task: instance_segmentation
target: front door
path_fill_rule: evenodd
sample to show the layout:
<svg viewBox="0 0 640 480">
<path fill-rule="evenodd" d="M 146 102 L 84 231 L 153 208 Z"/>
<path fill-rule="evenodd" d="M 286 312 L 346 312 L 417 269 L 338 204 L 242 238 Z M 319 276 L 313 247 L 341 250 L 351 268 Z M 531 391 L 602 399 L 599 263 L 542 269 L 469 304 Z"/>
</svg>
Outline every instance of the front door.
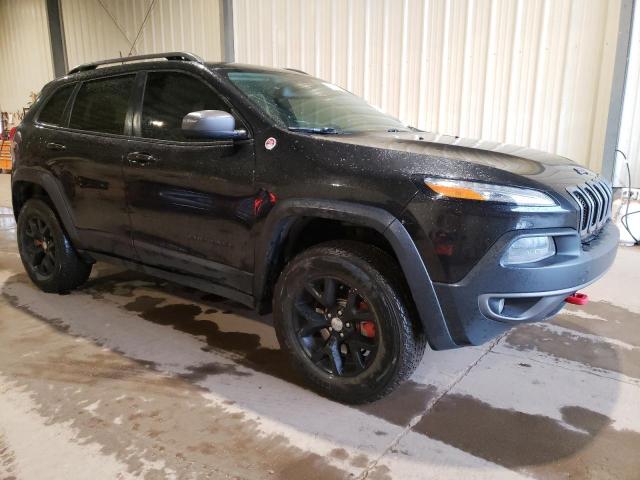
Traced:
<svg viewBox="0 0 640 480">
<path fill-rule="evenodd" d="M 229 141 L 195 140 L 186 138 L 181 131 L 182 118 L 189 112 L 204 110 L 222 110 L 231 112 L 232 108 L 203 79 L 184 72 L 168 71 L 147 72 L 141 111 L 137 113 L 134 122 L 134 138 L 125 157 L 125 177 L 135 248 L 143 263 L 154 266 L 208 278 L 246 292 L 250 292 L 253 266 L 253 247 L 250 233 L 254 217 L 254 152 L 252 140 Z"/>
</svg>

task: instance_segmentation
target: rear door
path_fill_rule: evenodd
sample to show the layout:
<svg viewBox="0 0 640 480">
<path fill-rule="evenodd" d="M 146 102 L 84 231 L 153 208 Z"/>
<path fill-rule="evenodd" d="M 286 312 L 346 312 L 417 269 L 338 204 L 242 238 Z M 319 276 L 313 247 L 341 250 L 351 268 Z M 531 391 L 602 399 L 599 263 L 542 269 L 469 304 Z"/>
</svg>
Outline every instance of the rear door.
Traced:
<svg viewBox="0 0 640 480">
<path fill-rule="evenodd" d="M 254 208 L 257 195 L 254 185 L 254 155 L 253 140 L 197 140 L 185 138 L 181 130 L 182 119 L 187 113 L 203 110 L 223 110 L 234 114 L 233 107 L 210 86 L 204 78 L 182 71 L 151 71 L 147 73 L 140 110 L 134 118 L 134 135 L 126 154 L 125 174 L 135 247 L 142 261 L 146 264 L 208 278 L 245 292 L 250 291 L 253 266 L 253 242 L 251 231 L 254 221 Z M 241 124 L 237 128 L 247 127 Z"/>
<path fill-rule="evenodd" d="M 68 117 L 59 125 L 53 125 L 47 115 L 48 104 L 44 106 L 38 117 L 37 123 L 42 133 L 39 148 L 47 166 L 61 182 L 83 245 L 87 249 L 129 258 L 135 258 L 126 203 L 122 164 L 127 145 L 132 115 L 131 101 L 136 73 L 83 81 L 77 84 L 65 110 Z M 57 99 L 53 96 L 49 103 Z"/>
</svg>

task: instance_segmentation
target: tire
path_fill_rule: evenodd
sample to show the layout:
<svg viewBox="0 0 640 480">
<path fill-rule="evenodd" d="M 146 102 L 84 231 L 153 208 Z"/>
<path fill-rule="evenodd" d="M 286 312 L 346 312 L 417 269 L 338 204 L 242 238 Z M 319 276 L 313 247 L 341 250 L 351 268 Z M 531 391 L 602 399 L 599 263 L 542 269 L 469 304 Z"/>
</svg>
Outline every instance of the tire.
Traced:
<svg viewBox="0 0 640 480">
<path fill-rule="evenodd" d="M 22 262 L 27 273 L 33 282 L 42 290 L 49 293 L 65 293 L 76 288 L 86 282 L 91 272 L 92 265 L 83 261 L 78 255 L 52 209 L 43 201 L 39 199 L 30 199 L 25 203 L 19 214 L 17 229 L 18 246 Z"/>
<path fill-rule="evenodd" d="M 402 274 L 398 265 L 389 255 L 379 248 L 353 241 L 333 241 L 314 246 L 298 255 L 289 262 L 278 279 L 273 301 L 274 325 L 281 348 L 288 354 L 293 365 L 307 379 L 310 386 L 322 395 L 344 403 L 354 404 L 372 402 L 387 395 L 412 374 L 422 359 L 426 345 L 426 338 L 417 322 L 412 303 L 408 298 Z M 332 296 L 336 298 L 336 307 L 329 307 Z"/>
</svg>

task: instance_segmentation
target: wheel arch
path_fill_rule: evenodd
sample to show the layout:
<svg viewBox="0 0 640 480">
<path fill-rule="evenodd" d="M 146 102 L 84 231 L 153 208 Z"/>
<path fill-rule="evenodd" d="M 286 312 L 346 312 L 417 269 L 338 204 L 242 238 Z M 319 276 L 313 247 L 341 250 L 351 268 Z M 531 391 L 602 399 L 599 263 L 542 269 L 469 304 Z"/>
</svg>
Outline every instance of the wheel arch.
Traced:
<svg viewBox="0 0 640 480">
<path fill-rule="evenodd" d="M 341 201 L 324 201 L 312 199 L 288 199 L 278 203 L 268 216 L 257 240 L 255 260 L 254 295 L 258 309 L 263 312 L 268 311 L 273 293 L 272 289 L 282 268 L 281 259 L 296 225 L 300 225 L 301 219 L 319 219 L 346 223 L 375 231 L 379 237 L 383 238 L 400 266 L 430 345 L 437 350 L 457 347 L 451 336 L 445 320 L 432 282 L 425 265 L 412 239 L 402 223 L 397 218 L 387 211 L 377 207 Z"/>
<path fill-rule="evenodd" d="M 69 208 L 63 187 L 56 177 L 48 171 L 33 167 L 22 167 L 14 172 L 11 179 L 12 191 L 12 198 L 14 215 L 17 221 L 22 206 L 31 198 L 37 197 L 44 198 L 57 215 L 64 229 L 76 248 L 81 248 L 78 232 L 75 223 L 72 212 Z"/>
</svg>

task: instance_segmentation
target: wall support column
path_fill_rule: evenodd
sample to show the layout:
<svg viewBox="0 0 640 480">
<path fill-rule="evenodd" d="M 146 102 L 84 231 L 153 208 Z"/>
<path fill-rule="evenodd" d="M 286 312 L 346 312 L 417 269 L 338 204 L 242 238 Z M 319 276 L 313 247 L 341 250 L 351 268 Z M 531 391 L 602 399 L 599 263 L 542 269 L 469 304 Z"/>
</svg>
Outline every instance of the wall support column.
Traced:
<svg viewBox="0 0 640 480">
<path fill-rule="evenodd" d="M 66 50 L 60 0 L 46 0 L 46 5 L 48 20 L 49 34 L 51 46 L 51 51 L 54 74 L 56 78 L 63 76 L 67 73 L 68 69 Z"/>
<path fill-rule="evenodd" d="M 636 0 L 621 0 L 616 52 L 607 125 L 605 136 L 601 175 L 611 182 L 613 182 L 616 158 L 616 150 L 618 143 L 621 121 L 628 62 L 631 41 L 632 23 L 634 8 L 637 8 Z"/>
<path fill-rule="evenodd" d="M 228 62 L 235 62 L 234 39 L 233 14 L 233 0 L 221 0 L 221 25 L 222 27 L 221 36 L 223 55 L 223 61 Z"/>
</svg>

